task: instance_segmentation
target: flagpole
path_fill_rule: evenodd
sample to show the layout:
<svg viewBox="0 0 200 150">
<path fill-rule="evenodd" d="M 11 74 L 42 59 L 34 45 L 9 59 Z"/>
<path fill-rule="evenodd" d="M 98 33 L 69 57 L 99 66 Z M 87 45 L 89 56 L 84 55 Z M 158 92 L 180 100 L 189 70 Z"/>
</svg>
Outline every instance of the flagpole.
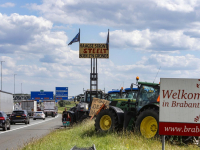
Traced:
<svg viewBox="0 0 200 150">
<path fill-rule="evenodd" d="M 80 44 L 80 27 L 79 29 L 79 46 Z"/>
<path fill-rule="evenodd" d="M 108 40 L 109 38 L 109 28 L 108 30 Z M 108 42 L 108 51 L 109 49 L 109 40 Z"/>
</svg>

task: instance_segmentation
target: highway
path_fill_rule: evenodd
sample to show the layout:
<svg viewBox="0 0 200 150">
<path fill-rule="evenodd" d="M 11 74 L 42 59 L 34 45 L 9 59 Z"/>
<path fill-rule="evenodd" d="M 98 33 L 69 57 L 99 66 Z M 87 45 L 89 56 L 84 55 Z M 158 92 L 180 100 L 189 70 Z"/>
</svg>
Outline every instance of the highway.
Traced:
<svg viewBox="0 0 200 150">
<path fill-rule="evenodd" d="M 59 115 L 54 118 L 55 117 L 48 117 L 44 120 L 38 119 L 36 120 L 30 119 L 30 124 L 26 125 L 22 123 L 18 123 L 14 125 L 11 125 L 11 130 L 3 131 L 3 129 L 0 129 L 0 149 L 3 150 L 15 150 L 23 147 L 24 145 L 24 143 L 26 143 L 32 140 L 33 139 L 40 138 L 47 134 L 54 129 L 57 129 L 61 127 L 62 125 L 61 116 L 59 113 Z"/>
</svg>

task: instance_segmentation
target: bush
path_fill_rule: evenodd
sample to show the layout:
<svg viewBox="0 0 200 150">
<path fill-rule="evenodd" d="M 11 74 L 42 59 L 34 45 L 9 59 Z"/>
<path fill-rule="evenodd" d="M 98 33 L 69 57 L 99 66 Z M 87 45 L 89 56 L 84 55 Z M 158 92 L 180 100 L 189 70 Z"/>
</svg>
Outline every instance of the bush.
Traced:
<svg viewBox="0 0 200 150">
<path fill-rule="evenodd" d="M 64 100 L 60 100 L 58 103 L 60 107 L 65 107 L 66 103 Z"/>
<path fill-rule="evenodd" d="M 69 101 L 65 101 L 66 106 L 67 105 L 70 105 L 72 103 Z"/>
</svg>

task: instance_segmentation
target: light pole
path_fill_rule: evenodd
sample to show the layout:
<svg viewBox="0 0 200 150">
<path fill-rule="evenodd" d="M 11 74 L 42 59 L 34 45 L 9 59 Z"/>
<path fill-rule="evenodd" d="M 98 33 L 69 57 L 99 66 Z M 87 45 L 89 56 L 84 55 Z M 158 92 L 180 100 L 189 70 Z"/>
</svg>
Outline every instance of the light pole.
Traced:
<svg viewBox="0 0 200 150">
<path fill-rule="evenodd" d="M 16 75 L 18 74 L 14 74 L 14 95 L 15 93 L 15 75 Z"/>
<path fill-rule="evenodd" d="M 1 61 L 1 92 L 2 90 L 2 63 L 6 61 Z"/>
<path fill-rule="evenodd" d="M 21 84 L 21 95 L 22 93 L 22 82 Z"/>
</svg>

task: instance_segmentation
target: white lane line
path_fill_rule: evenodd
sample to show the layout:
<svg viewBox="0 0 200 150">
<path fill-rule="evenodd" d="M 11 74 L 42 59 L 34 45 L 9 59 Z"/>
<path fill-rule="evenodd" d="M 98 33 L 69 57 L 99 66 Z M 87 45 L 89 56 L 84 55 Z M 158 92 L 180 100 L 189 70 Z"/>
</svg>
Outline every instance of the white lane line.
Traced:
<svg viewBox="0 0 200 150">
<path fill-rule="evenodd" d="M 8 130 L 0 133 L 1 134 L 6 133 L 20 129 L 32 126 L 38 124 L 46 122 L 57 118 L 58 116 L 58 115 L 54 118 L 53 118 L 39 122 L 33 124 L 22 126 L 24 127 L 15 128 L 17 129 Z"/>
</svg>

